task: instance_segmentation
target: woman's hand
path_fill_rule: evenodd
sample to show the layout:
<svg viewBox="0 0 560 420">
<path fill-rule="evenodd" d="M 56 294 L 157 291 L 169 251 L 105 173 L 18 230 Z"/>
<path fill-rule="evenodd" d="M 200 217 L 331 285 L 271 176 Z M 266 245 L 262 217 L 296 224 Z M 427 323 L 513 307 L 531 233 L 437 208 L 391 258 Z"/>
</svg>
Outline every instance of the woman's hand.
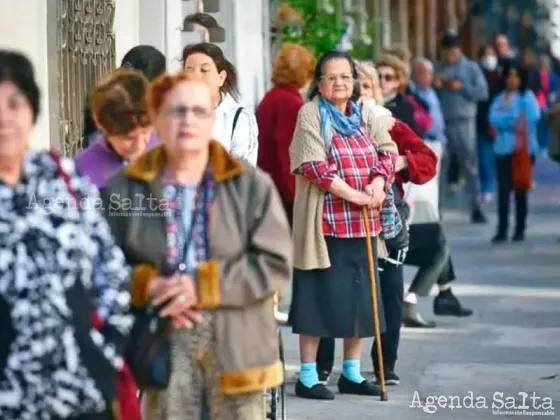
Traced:
<svg viewBox="0 0 560 420">
<path fill-rule="evenodd" d="M 173 325 L 178 328 L 191 328 L 192 324 L 201 322 L 200 312 L 196 308 L 198 300 L 193 278 L 185 274 L 177 274 L 171 277 L 157 277 L 151 290 L 154 305 L 158 306 L 165 303 L 160 315 L 173 318 Z"/>
<path fill-rule="evenodd" d="M 375 204 L 373 197 L 369 194 L 365 192 L 356 190 L 355 195 L 351 201 L 353 203 L 357 205 L 362 207 L 363 206 L 374 207 L 374 202 Z"/>
<path fill-rule="evenodd" d="M 395 167 L 396 172 L 399 172 L 403 170 L 408 168 L 408 161 L 406 157 L 404 156 L 398 156 Z"/>
<path fill-rule="evenodd" d="M 385 178 L 378 176 L 368 185 L 365 187 L 365 191 L 373 200 L 372 206 L 376 208 L 381 207 L 383 203 L 386 198 L 385 187 Z"/>
</svg>

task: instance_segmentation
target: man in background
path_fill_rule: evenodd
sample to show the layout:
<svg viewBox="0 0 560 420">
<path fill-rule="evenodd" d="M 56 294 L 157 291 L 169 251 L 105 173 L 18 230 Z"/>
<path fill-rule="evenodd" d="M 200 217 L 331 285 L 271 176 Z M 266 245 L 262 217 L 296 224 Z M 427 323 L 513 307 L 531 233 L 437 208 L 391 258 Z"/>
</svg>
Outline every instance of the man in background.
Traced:
<svg viewBox="0 0 560 420">
<path fill-rule="evenodd" d="M 486 223 L 486 218 L 481 207 L 480 183 L 478 173 L 478 153 L 476 131 L 476 119 L 478 102 L 486 100 L 488 96 L 488 86 L 484 76 L 478 64 L 468 59 L 462 53 L 457 35 L 453 33 L 447 33 L 442 41 L 442 53 L 443 61 L 437 64 L 435 70 L 434 85 L 439 97 L 446 127 L 446 135 L 448 143 L 448 152 L 457 155 L 461 171 L 465 179 L 471 214 L 471 222 L 476 223 Z M 445 163 L 441 166 L 446 167 Z"/>
</svg>

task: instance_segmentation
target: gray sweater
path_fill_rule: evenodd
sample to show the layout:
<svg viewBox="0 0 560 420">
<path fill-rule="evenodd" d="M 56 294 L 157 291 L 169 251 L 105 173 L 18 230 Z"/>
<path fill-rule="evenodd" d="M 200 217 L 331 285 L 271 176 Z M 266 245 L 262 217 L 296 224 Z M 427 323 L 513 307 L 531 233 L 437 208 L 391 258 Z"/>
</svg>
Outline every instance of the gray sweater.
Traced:
<svg viewBox="0 0 560 420">
<path fill-rule="evenodd" d="M 460 81 L 462 85 L 462 89 L 456 93 L 446 88 L 440 89 L 437 91 L 441 104 L 445 121 L 449 123 L 476 118 L 477 108 L 477 102 L 488 100 L 488 86 L 486 80 L 482 71 L 478 64 L 463 56 L 456 65 L 449 65 L 440 62 L 436 64 L 435 69 L 436 74 L 441 74 L 449 80 L 455 79 Z"/>
</svg>

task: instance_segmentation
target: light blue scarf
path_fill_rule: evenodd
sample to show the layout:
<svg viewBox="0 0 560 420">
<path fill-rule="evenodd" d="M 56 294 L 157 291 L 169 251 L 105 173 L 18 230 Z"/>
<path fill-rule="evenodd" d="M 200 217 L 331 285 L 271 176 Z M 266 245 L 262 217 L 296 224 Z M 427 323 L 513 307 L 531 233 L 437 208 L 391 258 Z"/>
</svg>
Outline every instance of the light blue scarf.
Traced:
<svg viewBox="0 0 560 420">
<path fill-rule="evenodd" d="M 350 136 L 361 130 L 362 120 L 362 105 L 352 101 L 349 103 L 351 111 L 351 115 L 345 115 L 330 102 L 322 97 L 319 100 L 319 108 L 321 128 L 321 135 L 325 144 L 325 149 L 328 153 L 330 149 L 333 130 L 343 136 Z"/>
</svg>

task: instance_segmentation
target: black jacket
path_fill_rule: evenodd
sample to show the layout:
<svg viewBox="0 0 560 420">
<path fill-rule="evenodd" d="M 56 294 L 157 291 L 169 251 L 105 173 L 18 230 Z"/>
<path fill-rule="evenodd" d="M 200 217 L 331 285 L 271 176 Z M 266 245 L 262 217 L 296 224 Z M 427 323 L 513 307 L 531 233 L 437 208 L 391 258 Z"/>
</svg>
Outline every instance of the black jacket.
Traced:
<svg viewBox="0 0 560 420">
<path fill-rule="evenodd" d="M 421 131 L 417 125 L 414 116 L 414 109 L 411 103 L 407 100 L 405 96 L 401 94 L 397 94 L 394 98 L 384 104 L 384 106 L 392 112 L 393 117 L 407 124 L 414 132 L 420 136 L 423 135 Z"/>
</svg>

